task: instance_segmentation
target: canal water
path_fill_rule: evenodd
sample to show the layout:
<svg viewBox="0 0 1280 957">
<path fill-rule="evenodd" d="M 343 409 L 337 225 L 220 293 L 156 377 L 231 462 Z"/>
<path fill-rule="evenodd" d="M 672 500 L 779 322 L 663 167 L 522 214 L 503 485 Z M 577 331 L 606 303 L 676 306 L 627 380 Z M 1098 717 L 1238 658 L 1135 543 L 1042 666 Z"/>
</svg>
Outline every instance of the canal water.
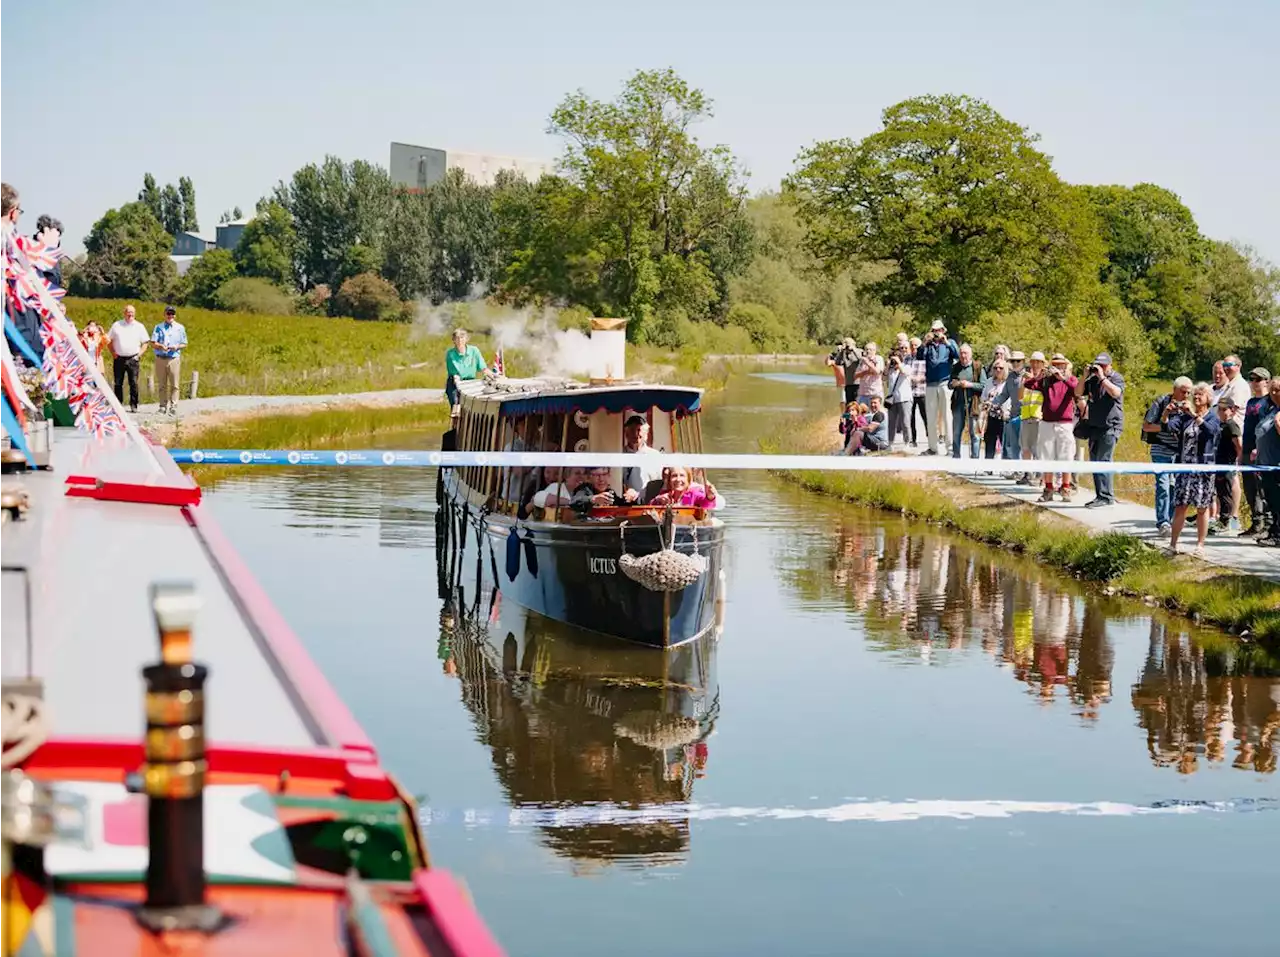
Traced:
<svg viewBox="0 0 1280 957">
<path fill-rule="evenodd" d="M 1275 955 L 1280 937 L 1275 907 L 1280 851 L 1280 680 L 1182 621 L 1095 596 L 1016 557 L 886 515 L 824 500 L 756 472 L 713 476 L 730 501 L 725 622 L 720 638 L 665 655 L 588 639 L 501 603 L 441 602 L 435 551 L 435 474 L 424 470 L 276 470 L 225 480 L 206 497 L 226 531 L 406 787 L 421 797 L 433 860 L 464 878 L 485 918 L 512 955 L 1153 954 Z M 787 414 L 836 406 L 829 383 L 788 376 L 739 378 L 709 400 L 704 433 L 713 451 L 748 451 Z M 381 445 L 424 448 L 438 437 L 399 434 Z"/>
</svg>

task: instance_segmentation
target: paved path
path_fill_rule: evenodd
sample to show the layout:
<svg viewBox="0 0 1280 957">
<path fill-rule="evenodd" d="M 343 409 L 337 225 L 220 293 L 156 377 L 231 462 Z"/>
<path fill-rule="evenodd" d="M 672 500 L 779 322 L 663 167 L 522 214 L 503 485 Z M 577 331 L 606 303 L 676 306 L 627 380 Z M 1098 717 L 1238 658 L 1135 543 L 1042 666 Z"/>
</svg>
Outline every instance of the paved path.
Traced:
<svg viewBox="0 0 1280 957">
<path fill-rule="evenodd" d="M 1077 476 L 1082 482 L 1072 502 L 1041 503 L 1037 500 L 1043 489 L 1037 486 L 1018 486 L 1013 479 L 997 476 L 963 476 L 968 480 L 1018 501 L 1048 509 L 1077 521 L 1098 532 L 1112 531 L 1126 533 L 1167 548 L 1169 536 L 1157 534 L 1153 507 L 1120 499 L 1116 505 L 1092 509 L 1083 506 L 1094 497 L 1091 479 L 1088 475 Z M 1207 537 L 1201 561 L 1280 583 L 1280 549 L 1257 546 L 1253 539 L 1211 535 Z M 1180 538 L 1179 552 L 1190 553 L 1195 545 L 1195 526 L 1193 520 L 1187 524 Z M 894 450 L 914 455 L 925 449 L 923 441 L 917 450 L 900 444 Z M 961 448 L 962 458 L 969 458 L 967 445 Z M 948 461 L 950 457 L 939 457 L 939 463 Z"/>
<path fill-rule="evenodd" d="M 431 403 L 443 401 L 443 389 L 400 389 L 393 390 L 344 394 L 247 396 L 241 395 L 225 395 L 179 400 L 177 420 L 208 413 L 233 412 L 250 412 L 260 409 L 279 407 L 348 405 L 404 405 L 420 403 Z M 139 406 L 139 419 L 144 422 L 173 420 L 159 416 L 157 403 L 144 403 Z"/>
</svg>

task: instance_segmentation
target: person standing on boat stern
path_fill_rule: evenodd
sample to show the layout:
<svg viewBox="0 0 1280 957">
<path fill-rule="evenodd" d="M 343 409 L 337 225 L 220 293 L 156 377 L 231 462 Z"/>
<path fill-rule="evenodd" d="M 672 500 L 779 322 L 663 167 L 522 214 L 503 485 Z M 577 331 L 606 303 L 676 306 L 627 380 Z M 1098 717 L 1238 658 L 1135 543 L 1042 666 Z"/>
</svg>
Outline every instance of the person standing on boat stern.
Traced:
<svg viewBox="0 0 1280 957">
<path fill-rule="evenodd" d="M 971 346 L 967 343 L 959 347 L 959 359 L 952 367 L 950 380 L 952 415 L 952 432 L 951 441 L 952 457 L 959 459 L 961 455 L 961 443 L 966 425 L 969 430 L 970 457 L 976 460 L 979 456 L 979 437 L 978 420 L 981 408 L 981 397 L 986 378 L 981 362 L 974 358 Z"/>
<path fill-rule="evenodd" d="M 623 493 L 628 501 L 636 501 L 643 498 L 649 484 L 662 478 L 663 472 L 661 465 L 641 460 L 635 465 L 626 467 L 623 471 Z M 648 444 L 650 428 L 646 419 L 642 414 L 634 413 L 628 415 L 624 423 L 623 452 L 644 455 L 655 455 L 661 453 Z"/>
<path fill-rule="evenodd" d="M 477 346 L 469 344 L 469 333 L 463 329 L 456 329 L 452 335 L 453 346 L 447 351 L 445 356 L 447 376 L 445 388 L 446 398 L 452 410 L 456 410 L 458 405 L 457 380 L 475 380 L 482 375 L 486 367 L 484 357 Z"/>
<path fill-rule="evenodd" d="M 1076 396 L 1086 396 L 1088 401 L 1086 421 L 1089 459 L 1095 462 L 1113 462 L 1115 447 L 1123 427 L 1123 395 L 1125 384 L 1124 377 L 1113 369 L 1111 356 L 1105 352 L 1098 355 L 1090 367 L 1083 382 L 1078 382 L 1075 388 Z M 1114 505 L 1114 474 L 1094 472 L 1095 498 L 1085 504 L 1086 509 Z"/>
<path fill-rule="evenodd" d="M 123 317 L 112 325 L 108 333 L 108 340 L 113 356 L 113 367 L 114 389 L 118 399 L 124 403 L 123 387 L 127 376 L 130 396 L 129 411 L 136 413 L 138 405 L 138 381 L 140 356 L 151 338 L 144 324 L 137 320 L 135 307 L 131 304 L 124 308 Z"/>
<path fill-rule="evenodd" d="M 166 307 L 163 321 L 155 327 L 152 337 L 152 346 L 156 362 L 156 380 L 160 414 L 177 415 L 176 405 L 180 390 L 181 352 L 188 345 L 185 327 L 176 320 L 176 308 L 170 305 Z"/>
<path fill-rule="evenodd" d="M 1183 417 L 1190 412 L 1190 400 L 1193 384 L 1190 378 L 1182 376 L 1174 380 L 1172 392 L 1155 400 L 1148 409 L 1142 425 L 1142 439 L 1150 445 L 1150 461 L 1155 464 L 1173 464 L 1179 452 L 1181 432 L 1185 424 Z M 1172 523 L 1174 475 L 1168 471 L 1155 474 L 1155 507 L 1157 532 L 1162 535 L 1170 533 Z"/>
<path fill-rule="evenodd" d="M 927 337 L 917 350 L 916 358 L 925 362 L 925 393 L 926 429 L 928 448 L 924 454 L 938 455 L 940 437 L 945 438 L 948 433 L 948 383 L 951 377 L 951 365 L 960 358 L 958 345 L 947 334 L 943 321 L 935 320 Z"/>
<path fill-rule="evenodd" d="M 1251 463 L 1256 446 L 1257 429 L 1263 415 L 1270 405 L 1268 391 L 1271 379 L 1270 371 L 1262 367 L 1256 367 L 1249 374 L 1251 397 L 1246 404 L 1243 422 L 1242 447 L 1242 463 Z M 1268 521 L 1268 509 L 1262 482 L 1259 473 L 1247 472 L 1242 475 L 1243 493 L 1250 510 L 1251 526 L 1242 534 L 1247 537 L 1266 538 Z"/>
</svg>

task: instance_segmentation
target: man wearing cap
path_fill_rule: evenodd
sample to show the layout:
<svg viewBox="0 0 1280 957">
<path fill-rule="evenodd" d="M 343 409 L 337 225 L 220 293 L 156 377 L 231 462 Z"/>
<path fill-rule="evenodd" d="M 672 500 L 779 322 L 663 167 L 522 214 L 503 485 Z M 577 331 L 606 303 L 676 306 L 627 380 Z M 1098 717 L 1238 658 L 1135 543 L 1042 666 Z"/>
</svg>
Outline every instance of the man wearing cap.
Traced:
<svg viewBox="0 0 1280 957">
<path fill-rule="evenodd" d="M 151 343 L 156 362 L 156 376 L 159 413 L 176 417 L 181 363 L 181 352 L 188 345 L 185 327 L 176 320 L 176 309 L 172 306 L 166 306 L 163 321 L 155 326 Z"/>
<path fill-rule="evenodd" d="M 1123 394 L 1125 383 L 1124 377 L 1113 369 L 1111 356 L 1105 352 L 1098 355 L 1083 381 L 1077 382 L 1074 393 L 1078 396 L 1085 396 L 1088 401 L 1086 417 L 1089 459 L 1095 462 L 1109 462 L 1113 460 L 1115 446 L 1123 427 Z M 1095 498 L 1086 504 L 1086 509 L 1114 505 L 1114 474 L 1094 472 Z"/>
<path fill-rule="evenodd" d="M 1192 380 L 1184 375 L 1174 380 L 1172 391 L 1167 395 L 1157 398 L 1147 410 L 1141 428 L 1142 440 L 1149 445 L 1150 460 L 1155 464 L 1173 464 L 1179 454 L 1180 436 L 1190 409 L 1190 398 L 1193 385 Z M 1155 507 L 1157 530 L 1161 535 L 1170 532 L 1173 514 L 1173 501 L 1174 475 L 1170 472 L 1157 472 L 1155 476 Z"/>
<path fill-rule="evenodd" d="M 948 425 L 950 402 L 949 387 L 952 365 L 960 360 L 959 348 L 954 340 L 948 337 L 944 323 L 940 320 L 934 320 L 929 333 L 916 352 L 916 358 L 925 361 L 925 401 L 928 448 L 924 454 L 937 455 L 940 436 L 945 441 L 949 433 Z"/>
<path fill-rule="evenodd" d="M 637 464 L 623 469 L 623 494 L 629 502 L 643 500 L 648 484 L 662 478 L 662 464 L 652 464 L 642 461 Z M 645 417 L 638 413 L 631 413 L 625 418 L 623 452 L 630 453 L 658 455 L 659 451 L 648 444 L 649 426 Z"/>
<path fill-rule="evenodd" d="M 1074 459 L 1075 443 L 1073 432 L 1075 421 L 1074 393 L 1078 383 L 1076 377 L 1069 372 L 1067 359 L 1062 353 L 1055 353 L 1043 375 L 1029 379 L 1025 384 L 1025 390 L 1041 392 L 1041 421 L 1038 430 L 1038 442 L 1039 458 L 1046 461 L 1070 461 Z M 1071 473 L 1044 472 L 1044 490 L 1039 501 L 1045 503 L 1053 502 L 1055 477 L 1060 478 L 1059 493 L 1062 502 L 1072 501 Z"/>
<path fill-rule="evenodd" d="M 1271 379 L 1270 371 L 1262 367 L 1256 367 L 1248 374 L 1251 396 L 1246 404 L 1242 425 L 1242 443 L 1241 462 L 1250 463 L 1257 446 L 1256 432 L 1264 412 L 1270 405 L 1268 391 Z M 1268 529 L 1268 505 L 1259 472 L 1247 472 L 1242 475 L 1243 495 L 1249 507 L 1251 518 L 1250 528 L 1243 532 L 1243 536 L 1261 538 L 1266 537 Z"/>
</svg>

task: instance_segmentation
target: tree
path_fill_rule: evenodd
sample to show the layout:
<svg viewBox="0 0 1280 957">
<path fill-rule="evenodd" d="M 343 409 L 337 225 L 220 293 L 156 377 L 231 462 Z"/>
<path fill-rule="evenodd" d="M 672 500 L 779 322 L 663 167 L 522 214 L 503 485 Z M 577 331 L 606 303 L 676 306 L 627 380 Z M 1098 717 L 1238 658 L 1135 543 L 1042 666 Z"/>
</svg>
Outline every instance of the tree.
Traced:
<svg viewBox="0 0 1280 957">
<path fill-rule="evenodd" d="M 170 255 L 172 239 L 144 202 L 138 201 L 110 210 L 96 222 L 85 240 L 86 255 L 83 267 L 78 271 L 76 292 L 83 295 L 113 297 L 127 297 L 155 301 L 166 300 L 178 287 L 178 276 Z"/>
<path fill-rule="evenodd" d="M 192 180 L 184 176 L 179 179 L 178 188 L 182 205 L 183 215 L 182 230 L 195 233 L 199 230 L 194 187 Z"/>
<path fill-rule="evenodd" d="M 194 260 L 187 271 L 186 277 L 188 289 L 187 302 L 191 305 L 203 308 L 218 308 L 216 294 L 221 286 L 237 276 L 236 265 L 231 251 L 224 249 L 211 249 Z"/>
<path fill-rule="evenodd" d="M 494 280 L 499 270 L 498 253 L 499 238 L 491 190 L 477 184 L 459 168 L 447 170 L 446 176 L 425 192 L 427 259 L 427 290 L 435 302 L 472 297 L 477 288 L 487 288 Z"/>
<path fill-rule="evenodd" d="M 321 282 L 333 286 L 342 279 L 343 265 L 350 247 L 359 244 L 373 251 L 379 270 L 383 262 L 386 231 L 392 208 L 393 192 L 389 176 L 384 169 L 363 161 L 346 164 L 336 157 L 328 156 L 321 165 L 310 164 L 294 173 L 289 183 L 278 183 L 271 197 L 287 209 L 292 219 L 297 240 L 294 249 L 294 273 L 304 291 Z"/>
<path fill-rule="evenodd" d="M 942 319 L 952 328 L 962 328 L 985 311 L 1034 308 L 1061 315 L 1095 280 L 1104 251 L 1093 214 L 1083 196 L 1059 180 L 1045 155 L 1033 147 L 1038 137 L 1001 116 L 983 101 L 957 96 L 927 96 L 904 101 L 883 111 L 883 129 L 860 141 L 840 140 L 819 143 L 801 153 L 799 170 L 785 182 L 809 231 L 808 248 L 833 272 L 854 260 L 887 261 L 896 268 L 873 286 L 885 304 L 909 307 L 921 320 Z"/>
<path fill-rule="evenodd" d="M 181 196 L 177 188 L 171 184 L 166 184 L 161 193 L 161 213 L 160 222 L 168 233 L 172 236 L 182 231 L 185 218 Z"/>
<path fill-rule="evenodd" d="M 745 192 L 736 162 L 726 147 L 702 148 L 691 132 L 692 125 L 711 115 L 711 101 L 670 70 L 636 72 L 614 102 L 597 101 L 580 92 L 567 96 L 551 115 L 550 130 L 567 141 L 560 163 L 563 176 L 541 180 L 533 198 L 534 216 L 523 223 L 525 244 L 516 248 L 506 276 L 506 292 L 516 299 L 566 299 L 632 317 L 629 332 L 644 340 L 644 323 L 659 310 L 680 309 L 693 319 L 707 319 L 724 299 L 724 274 L 745 264 L 749 228 L 743 216 Z"/>
<path fill-rule="evenodd" d="M 144 182 L 142 190 L 138 194 L 137 200 L 145 205 L 157 221 L 163 222 L 163 210 L 160 191 L 152 174 L 148 172 L 144 174 Z"/>
<path fill-rule="evenodd" d="M 403 299 L 414 300 L 427 296 L 431 290 L 432 241 L 429 219 L 429 202 L 426 190 L 421 192 L 399 189 L 394 195 L 388 230 L 388 241 L 381 275 L 394 285 Z"/>
<path fill-rule="evenodd" d="M 1208 321 L 1198 340 L 1203 347 L 1197 358 L 1198 371 L 1204 370 L 1215 360 L 1231 353 L 1238 353 L 1242 359 L 1245 371 L 1259 364 L 1274 372 L 1280 368 L 1280 269 L 1262 259 L 1251 248 L 1212 240 L 1206 248 L 1203 291 Z"/>
<path fill-rule="evenodd" d="M 219 222 L 220 225 L 232 222 L 237 221 L 243 218 L 243 213 L 241 208 L 237 205 L 233 210 L 223 212 L 220 217 Z"/>
<path fill-rule="evenodd" d="M 246 225 L 234 252 L 235 267 L 242 276 L 266 279 L 282 287 L 291 287 L 293 283 L 294 250 L 296 239 L 292 220 L 287 209 L 277 202 L 263 199 L 258 203 L 255 217 Z"/>
</svg>

